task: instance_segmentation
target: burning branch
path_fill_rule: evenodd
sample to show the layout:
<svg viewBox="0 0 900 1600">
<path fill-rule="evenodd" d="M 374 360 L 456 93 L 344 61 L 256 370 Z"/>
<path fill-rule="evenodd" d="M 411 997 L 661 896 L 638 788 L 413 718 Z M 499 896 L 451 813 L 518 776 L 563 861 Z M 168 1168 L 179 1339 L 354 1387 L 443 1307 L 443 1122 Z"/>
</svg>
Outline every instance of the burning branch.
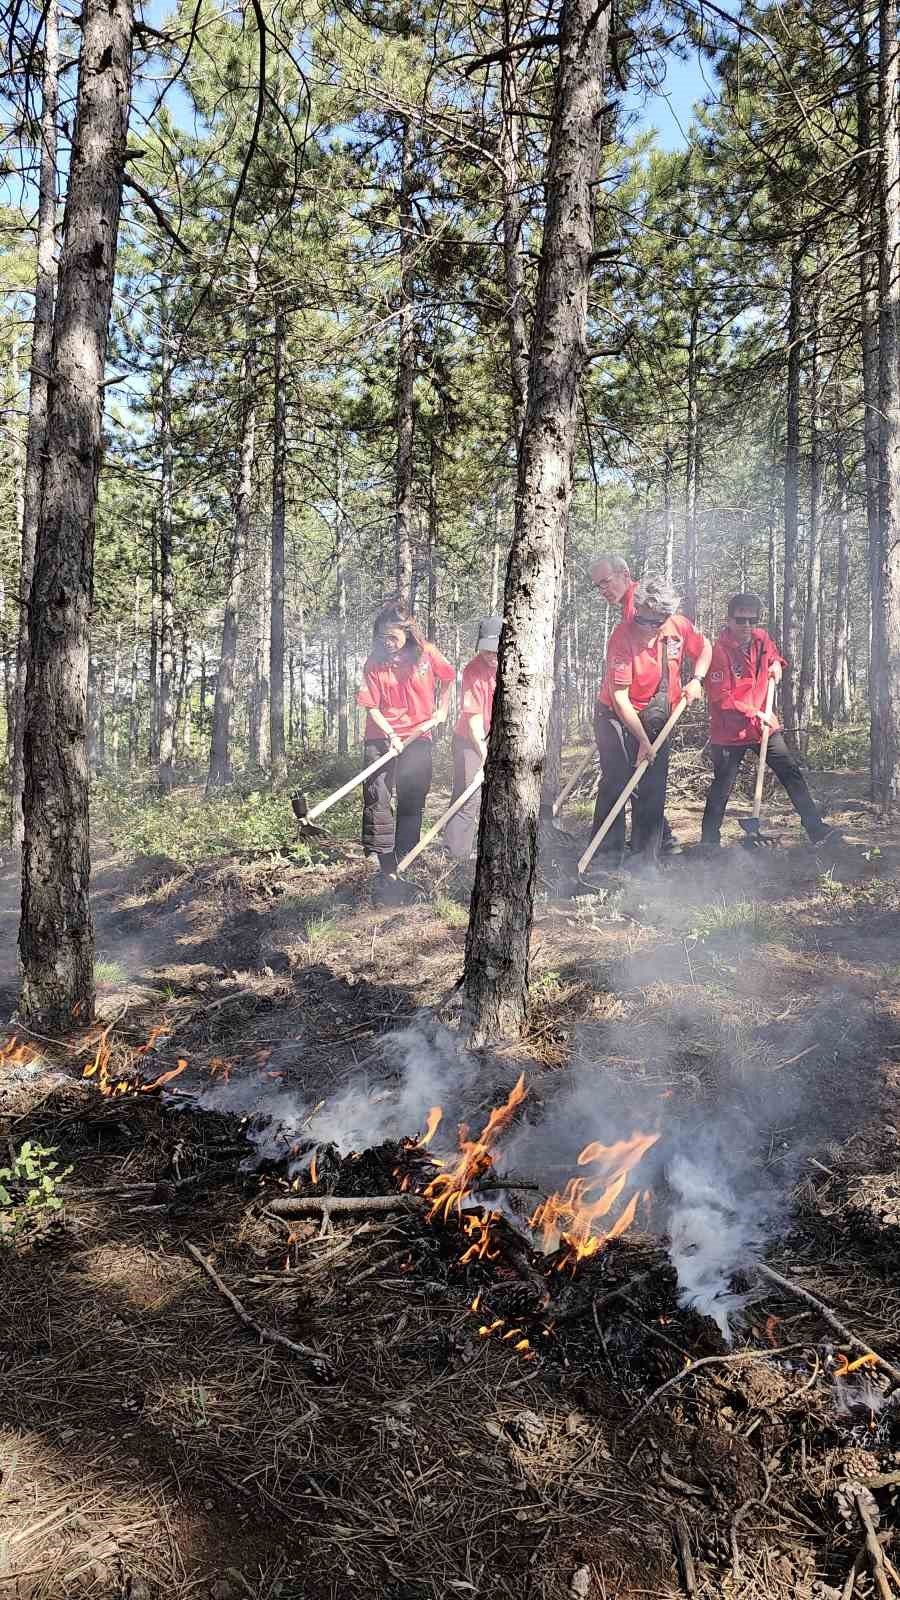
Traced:
<svg viewBox="0 0 900 1600">
<path fill-rule="evenodd" d="M 810 1304 L 837 1333 L 853 1348 L 870 1357 L 891 1376 L 895 1383 L 900 1384 L 900 1370 L 854 1334 L 835 1314 L 824 1302 L 791 1280 L 787 1279 L 766 1264 L 757 1262 L 756 1271 L 786 1291 Z"/>
</svg>

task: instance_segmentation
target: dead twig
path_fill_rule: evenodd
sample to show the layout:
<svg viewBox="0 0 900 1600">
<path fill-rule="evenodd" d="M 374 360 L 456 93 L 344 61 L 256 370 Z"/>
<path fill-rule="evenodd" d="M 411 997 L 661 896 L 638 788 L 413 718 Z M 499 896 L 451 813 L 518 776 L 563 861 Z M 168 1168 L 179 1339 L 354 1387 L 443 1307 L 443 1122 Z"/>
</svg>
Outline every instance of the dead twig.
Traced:
<svg viewBox="0 0 900 1600">
<path fill-rule="evenodd" d="M 674 1535 L 681 1565 L 682 1576 L 685 1592 L 692 1600 L 697 1593 L 696 1572 L 689 1540 L 688 1530 L 684 1519 L 679 1515 L 675 1520 L 673 1527 Z"/>
<path fill-rule="evenodd" d="M 372 1196 L 282 1196 L 273 1198 L 267 1203 L 266 1212 L 277 1217 L 327 1216 L 332 1214 L 348 1216 L 391 1211 L 417 1213 L 427 1204 L 424 1197 L 412 1194 L 396 1194 Z"/>
<path fill-rule="evenodd" d="M 771 1281 L 790 1293 L 811 1305 L 824 1319 L 853 1348 L 874 1358 L 881 1367 L 891 1376 L 895 1383 L 900 1384 L 900 1370 L 851 1331 L 824 1302 L 796 1283 L 782 1275 L 764 1263 L 757 1263 L 757 1271 Z"/>
<path fill-rule="evenodd" d="M 660 1397 L 686 1378 L 699 1370 L 710 1366 L 722 1364 L 726 1365 L 763 1359 L 770 1359 L 774 1356 L 784 1354 L 796 1348 L 794 1344 L 773 1349 L 746 1351 L 723 1355 L 705 1357 L 689 1361 L 681 1371 L 654 1390 L 633 1416 L 624 1425 L 624 1429 L 629 1429 L 635 1425 Z"/>
<path fill-rule="evenodd" d="M 866 1548 L 864 1544 L 857 1552 L 855 1556 L 841 1593 L 841 1600 L 852 1600 L 853 1591 L 856 1580 L 865 1562 Z"/>
<path fill-rule="evenodd" d="M 241 1302 L 224 1283 L 197 1247 L 187 1241 L 185 1248 L 210 1279 L 218 1291 L 231 1307 L 241 1322 L 257 1336 L 261 1342 L 287 1349 L 293 1355 L 309 1363 L 315 1375 L 321 1378 L 330 1378 L 334 1376 L 334 1368 L 328 1358 L 312 1348 L 292 1340 L 274 1329 L 263 1327 L 250 1316 Z"/>
<path fill-rule="evenodd" d="M 863 1493 L 853 1496 L 857 1513 L 864 1528 L 866 1539 L 866 1548 L 869 1558 L 876 1587 L 882 1600 L 895 1600 L 885 1567 L 884 1556 L 872 1518 Z"/>
</svg>

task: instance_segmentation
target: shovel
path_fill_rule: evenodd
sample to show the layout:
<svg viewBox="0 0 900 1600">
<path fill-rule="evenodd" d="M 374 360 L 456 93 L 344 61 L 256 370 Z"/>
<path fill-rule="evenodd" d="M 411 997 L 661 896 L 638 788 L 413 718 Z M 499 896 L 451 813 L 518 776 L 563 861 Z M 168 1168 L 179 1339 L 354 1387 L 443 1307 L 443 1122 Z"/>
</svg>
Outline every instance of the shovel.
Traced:
<svg viewBox="0 0 900 1600">
<path fill-rule="evenodd" d="M 405 870 L 433 841 L 445 826 L 477 791 L 483 782 L 485 768 L 481 768 L 474 779 L 419 841 L 397 864 L 397 874 Z"/>
<path fill-rule="evenodd" d="M 552 816 L 556 817 L 594 759 L 596 750 L 592 746 L 567 783 L 560 792 L 552 806 Z"/>
<path fill-rule="evenodd" d="M 638 764 L 618 798 L 589 844 L 578 863 L 578 876 L 582 877 L 593 857 L 614 822 L 626 804 L 630 796 L 641 780 L 649 765 L 649 761 L 645 759 Z M 651 746 L 651 750 L 654 756 L 663 745 L 686 708 L 688 701 L 683 697 L 671 713 Z"/>
<path fill-rule="evenodd" d="M 305 794 L 296 791 L 291 797 L 291 804 L 300 830 L 315 834 L 322 831 L 312 827 L 314 820 L 349 794 L 352 790 L 394 759 L 400 752 L 390 749 L 309 810 Z M 402 745 L 403 750 L 417 737 L 434 727 L 439 719 L 433 717 L 417 728 L 413 734 Z"/>
<path fill-rule="evenodd" d="M 762 833 L 760 823 L 760 814 L 766 766 L 767 751 L 770 733 L 770 726 L 768 722 L 763 724 L 752 812 L 750 818 L 739 818 L 739 824 L 745 834 L 744 845 L 752 848 L 777 845 L 775 837 Z M 775 680 L 770 678 L 766 695 L 765 710 L 770 716 L 773 708 L 776 687 Z"/>
</svg>

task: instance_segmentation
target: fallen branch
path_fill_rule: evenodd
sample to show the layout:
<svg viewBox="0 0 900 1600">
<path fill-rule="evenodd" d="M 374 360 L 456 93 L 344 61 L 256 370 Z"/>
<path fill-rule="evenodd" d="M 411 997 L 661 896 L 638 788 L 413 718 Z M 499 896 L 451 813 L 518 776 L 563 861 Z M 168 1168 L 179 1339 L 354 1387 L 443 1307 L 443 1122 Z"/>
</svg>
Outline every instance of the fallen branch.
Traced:
<svg viewBox="0 0 900 1600">
<path fill-rule="evenodd" d="M 869 1558 L 875 1583 L 882 1600 L 894 1600 L 893 1592 L 887 1576 L 884 1559 L 884 1555 L 868 1505 L 864 1490 L 853 1497 L 856 1510 L 864 1529 L 866 1538 L 866 1548 Z"/>
<path fill-rule="evenodd" d="M 266 1207 L 267 1212 L 278 1217 L 324 1216 L 333 1214 L 354 1215 L 394 1211 L 415 1213 L 420 1211 L 427 1203 L 423 1197 L 415 1194 L 393 1194 L 373 1196 L 278 1196 L 269 1201 Z"/>
<path fill-rule="evenodd" d="M 872 1357 L 891 1376 L 895 1383 L 900 1384 L 900 1370 L 857 1336 L 843 1323 L 827 1305 L 807 1290 L 763 1263 L 757 1263 L 757 1271 L 780 1287 L 811 1305 L 824 1319 L 853 1348 Z"/>
<path fill-rule="evenodd" d="M 713 1365 L 737 1363 L 762 1359 L 768 1359 L 795 1349 L 795 1344 L 773 1349 L 747 1351 L 723 1355 L 709 1356 L 690 1361 L 681 1371 L 654 1390 L 633 1416 L 624 1425 L 624 1429 L 631 1429 L 659 1398 L 686 1378 L 699 1370 Z"/>
<path fill-rule="evenodd" d="M 692 1600 L 697 1593 L 696 1572 L 690 1545 L 687 1526 L 682 1516 L 678 1515 L 675 1520 L 673 1526 L 674 1535 L 681 1565 L 684 1588 L 686 1593 Z"/>
<path fill-rule="evenodd" d="M 329 1379 L 334 1376 L 334 1369 L 330 1360 L 311 1347 L 296 1342 L 275 1330 L 261 1326 L 251 1317 L 240 1301 L 224 1283 L 197 1247 L 190 1243 L 186 1243 L 186 1250 L 208 1276 L 218 1291 L 231 1307 L 241 1322 L 257 1336 L 261 1342 L 287 1349 L 291 1354 L 309 1363 L 315 1375 L 320 1378 Z"/>
</svg>

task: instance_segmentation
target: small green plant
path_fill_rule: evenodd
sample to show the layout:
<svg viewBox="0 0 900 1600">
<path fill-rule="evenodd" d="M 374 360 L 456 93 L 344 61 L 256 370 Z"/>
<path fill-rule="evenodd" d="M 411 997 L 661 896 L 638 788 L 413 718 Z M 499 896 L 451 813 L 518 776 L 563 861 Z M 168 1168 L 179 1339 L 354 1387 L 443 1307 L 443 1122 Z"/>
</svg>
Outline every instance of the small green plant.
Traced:
<svg viewBox="0 0 900 1600">
<path fill-rule="evenodd" d="M 30 1220 L 61 1209 L 64 1203 L 59 1191 L 61 1183 L 72 1171 L 71 1165 L 62 1171 L 54 1157 L 56 1147 L 47 1147 L 32 1141 L 25 1141 L 11 1159 L 11 1165 L 0 1168 L 0 1241 L 7 1241 L 22 1230 Z"/>
<path fill-rule="evenodd" d="M 735 933 L 754 943 L 775 942 L 785 943 L 789 933 L 783 916 L 771 906 L 754 901 L 724 901 L 720 904 L 711 904 L 696 910 L 688 937 L 698 941 L 713 939 L 724 934 Z"/>
<path fill-rule="evenodd" d="M 120 963 L 114 960 L 101 959 L 95 960 L 94 969 L 94 980 L 97 985 L 108 985 L 121 984 L 127 982 L 127 975 Z"/>
<path fill-rule="evenodd" d="M 435 916 L 454 928 L 461 928 L 467 926 L 469 919 L 469 909 L 450 895 L 443 893 L 438 893 L 433 899 L 433 908 Z"/>
<path fill-rule="evenodd" d="M 835 897 L 845 893 L 845 885 L 834 876 L 834 869 L 830 868 L 825 872 L 820 874 L 818 878 L 818 885 L 821 893 L 827 897 Z"/>
<path fill-rule="evenodd" d="M 310 918 L 306 925 L 304 930 L 307 943 L 310 950 L 322 950 L 327 946 L 343 936 L 336 917 L 322 913 Z"/>
<path fill-rule="evenodd" d="M 810 729 L 806 751 L 806 762 L 809 767 L 817 770 L 838 769 L 847 770 L 866 766 L 869 759 L 869 745 L 870 741 L 868 724 L 847 724 L 831 730 L 821 726 L 814 726 Z"/>
</svg>

